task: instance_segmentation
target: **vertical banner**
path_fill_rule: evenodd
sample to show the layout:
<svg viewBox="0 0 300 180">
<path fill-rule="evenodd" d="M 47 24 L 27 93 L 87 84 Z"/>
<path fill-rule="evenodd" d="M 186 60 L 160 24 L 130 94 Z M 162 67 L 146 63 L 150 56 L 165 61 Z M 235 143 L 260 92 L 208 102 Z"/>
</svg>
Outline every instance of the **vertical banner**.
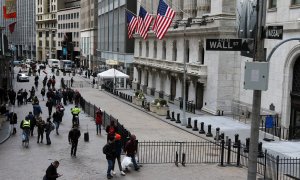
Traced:
<svg viewBox="0 0 300 180">
<path fill-rule="evenodd" d="M 12 22 L 14 23 L 9 24 L 9 29 L 10 33 L 13 33 L 14 31 L 16 22 Z"/>
<path fill-rule="evenodd" d="M 7 19 L 12 18 L 16 18 L 17 14 L 17 7 L 16 0 L 5 0 L 5 7 L 6 13 L 5 18 Z"/>
</svg>

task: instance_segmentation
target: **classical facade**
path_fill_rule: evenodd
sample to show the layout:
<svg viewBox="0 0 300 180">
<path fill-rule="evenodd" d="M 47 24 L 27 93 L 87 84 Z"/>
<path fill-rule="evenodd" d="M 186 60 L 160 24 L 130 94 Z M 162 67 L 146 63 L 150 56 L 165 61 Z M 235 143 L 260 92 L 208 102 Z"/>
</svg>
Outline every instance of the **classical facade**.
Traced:
<svg viewBox="0 0 300 180">
<path fill-rule="evenodd" d="M 244 68 L 245 62 L 253 59 L 242 56 L 240 52 L 218 51 L 206 51 L 206 39 L 237 38 L 236 7 L 239 2 L 228 0 L 219 1 L 205 0 L 173 0 L 171 6 L 176 12 L 175 23 L 178 19 L 178 25 L 172 24 L 163 40 L 158 40 L 151 31 L 147 40 L 143 40 L 139 36 L 135 35 L 134 69 L 133 88 L 142 90 L 148 94 L 166 99 L 178 105 L 183 96 L 183 87 L 186 87 L 186 99 L 196 104 L 196 108 L 215 115 L 222 111 L 228 115 L 233 115 L 238 108 L 239 113 L 251 116 L 253 90 L 244 90 Z M 300 47 L 298 41 L 292 41 L 286 43 L 277 49 L 270 62 L 269 83 L 269 89 L 262 93 L 262 114 L 278 115 L 278 126 L 281 130 L 282 137 L 292 139 L 300 139 L 300 80 Z M 284 25 L 283 40 L 299 36 L 300 32 L 298 18 L 300 14 L 300 1 L 269 0 L 267 11 L 267 25 Z M 158 0 L 150 2 L 145 0 L 140 3 L 149 11 L 155 12 Z M 266 40 L 265 45 L 268 54 L 280 40 Z M 186 63 L 186 86 L 183 85 L 184 59 Z M 188 17 L 192 18 L 191 25 L 186 27 Z M 186 13 L 183 13 L 178 9 L 182 9 Z"/>
<path fill-rule="evenodd" d="M 46 61 L 46 59 L 49 59 L 56 58 L 56 47 L 57 19 L 57 15 L 56 15 L 58 8 L 60 4 L 59 0 L 36 0 L 36 53 L 36 59 L 39 61 Z"/>
<path fill-rule="evenodd" d="M 98 65 L 97 62 L 97 52 L 96 54 L 98 35 L 97 37 L 98 30 L 97 32 L 98 26 L 98 14 L 97 16 L 98 10 L 98 0 L 81 0 L 80 21 L 80 43 L 81 55 L 80 57 L 82 65 L 91 69 L 94 71 L 97 70 Z"/>
<path fill-rule="evenodd" d="M 136 12 L 137 0 L 130 1 L 126 1 L 122 0 L 121 1 L 115 0 L 116 1 L 108 0 L 98 0 L 98 43 L 97 56 L 101 63 L 101 67 L 108 66 L 113 66 L 126 73 L 132 78 L 133 74 L 132 66 L 134 47 L 134 39 L 128 39 L 127 32 L 127 25 L 125 15 L 125 9 L 128 9 L 133 12 Z"/>
</svg>

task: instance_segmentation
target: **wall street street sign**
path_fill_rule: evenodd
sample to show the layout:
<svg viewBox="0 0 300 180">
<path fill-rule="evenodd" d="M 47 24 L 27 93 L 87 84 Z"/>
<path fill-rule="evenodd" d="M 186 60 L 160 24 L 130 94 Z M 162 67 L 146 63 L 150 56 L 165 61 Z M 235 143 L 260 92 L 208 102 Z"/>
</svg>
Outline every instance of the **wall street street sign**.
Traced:
<svg viewBox="0 0 300 180">
<path fill-rule="evenodd" d="M 241 51 L 242 47 L 242 39 L 206 39 L 206 50 L 215 51 Z"/>
</svg>

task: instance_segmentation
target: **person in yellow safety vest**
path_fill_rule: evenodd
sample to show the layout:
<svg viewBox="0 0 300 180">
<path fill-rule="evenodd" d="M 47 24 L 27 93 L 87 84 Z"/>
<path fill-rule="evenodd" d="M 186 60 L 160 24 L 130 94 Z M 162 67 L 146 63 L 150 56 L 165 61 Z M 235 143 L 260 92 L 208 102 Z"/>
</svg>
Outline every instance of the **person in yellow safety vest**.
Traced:
<svg viewBox="0 0 300 180">
<path fill-rule="evenodd" d="M 73 126 L 75 122 L 75 118 L 78 118 L 78 120 L 77 124 L 79 125 L 79 113 L 81 112 L 80 107 L 79 109 L 77 105 L 76 104 L 74 108 L 71 108 L 71 113 L 73 116 L 73 120 L 72 118 L 73 124 Z"/>
<path fill-rule="evenodd" d="M 23 141 L 28 140 L 30 139 L 28 139 L 30 132 L 30 127 L 31 125 L 30 120 L 26 119 L 25 119 L 23 120 L 22 120 L 20 124 L 20 128 L 22 129 L 25 136 L 25 140 L 24 138 Z"/>
</svg>

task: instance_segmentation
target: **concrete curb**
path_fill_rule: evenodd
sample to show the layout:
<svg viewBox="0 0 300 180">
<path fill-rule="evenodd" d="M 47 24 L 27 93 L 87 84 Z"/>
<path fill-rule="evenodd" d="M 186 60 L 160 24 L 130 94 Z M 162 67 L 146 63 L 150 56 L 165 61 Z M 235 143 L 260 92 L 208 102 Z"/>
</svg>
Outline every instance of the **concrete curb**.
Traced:
<svg viewBox="0 0 300 180">
<path fill-rule="evenodd" d="M 0 145 L 4 143 L 6 141 L 11 137 L 11 127 L 12 126 L 8 125 L 8 132 L 10 132 L 6 134 L 8 135 L 1 141 L 0 140 Z M 2 130 L 3 130 L 3 129 L 2 128 Z"/>
</svg>

